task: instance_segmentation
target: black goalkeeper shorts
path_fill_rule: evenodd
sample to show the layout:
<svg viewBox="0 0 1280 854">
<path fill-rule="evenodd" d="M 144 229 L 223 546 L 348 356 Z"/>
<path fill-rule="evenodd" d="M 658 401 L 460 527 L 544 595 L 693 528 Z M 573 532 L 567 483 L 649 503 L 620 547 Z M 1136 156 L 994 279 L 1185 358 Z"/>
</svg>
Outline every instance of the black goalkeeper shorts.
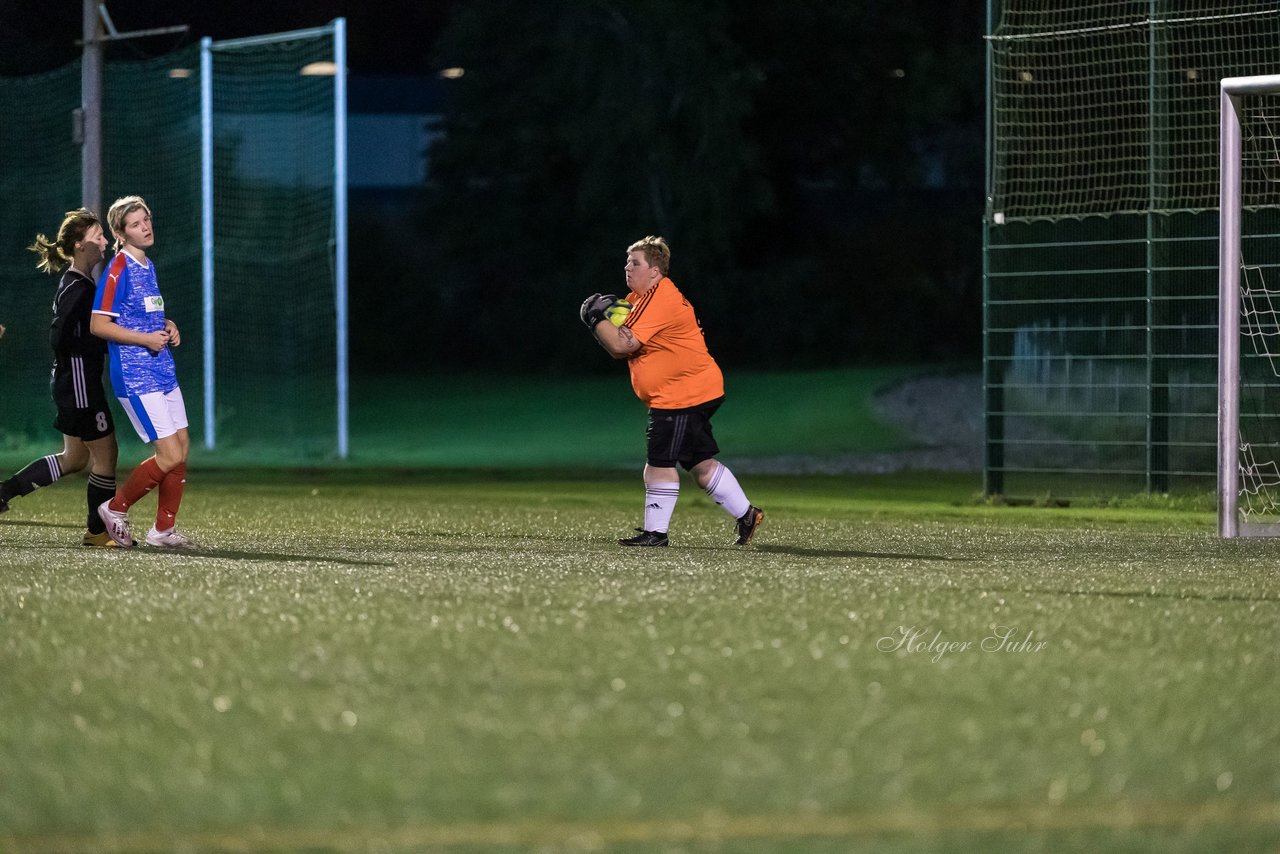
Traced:
<svg viewBox="0 0 1280 854">
<path fill-rule="evenodd" d="M 654 467 L 672 468 L 679 465 L 688 470 L 699 463 L 715 456 L 720 452 L 714 437 L 710 420 L 723 402 L 722 397 L 697 406 L 680 409 L 650 409 L 647 433 L 647 463 Z"/>
</svg>

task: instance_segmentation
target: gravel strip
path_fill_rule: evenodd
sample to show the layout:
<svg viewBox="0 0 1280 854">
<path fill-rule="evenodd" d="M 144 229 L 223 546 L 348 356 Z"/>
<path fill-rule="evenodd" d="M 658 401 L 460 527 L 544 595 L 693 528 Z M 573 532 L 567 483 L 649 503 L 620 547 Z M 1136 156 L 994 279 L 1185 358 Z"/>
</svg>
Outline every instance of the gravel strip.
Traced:
<svg viewBox="0 0 1280 854">
<path fill-rule="evenodd" d="M 918 447 L 898 452 L 830 455 L 790 455 L 748 458 L 733 461 L 734 470 L 755 473 L 801 474 L 885 473 L 907 470 L 951 471 L 980 471 L 982 467 L 983 414 L 981 376 L 976 372 L 919 378 L 899 383 L 878 394 L 874 402 L 877 414 L 887 422 L 903 429 L 917 439 Z"/>
</svg>

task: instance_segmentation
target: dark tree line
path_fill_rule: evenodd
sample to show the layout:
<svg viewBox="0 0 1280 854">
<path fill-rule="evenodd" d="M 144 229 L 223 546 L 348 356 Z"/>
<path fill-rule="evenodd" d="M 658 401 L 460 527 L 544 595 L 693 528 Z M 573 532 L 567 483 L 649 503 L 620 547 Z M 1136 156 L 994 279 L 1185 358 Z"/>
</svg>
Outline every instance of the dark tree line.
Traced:
<svg viewBox="0 0 1280 854">
<path fill-rule="evenodd" d="M 436 364 L 571 367 L 596 354 L 576 325 L 576 305 L 588 292 L 621 290 L 624 247 L 646 233 L 663 233 L 673 245 L 673 276 L 697 305 L 716 353 L 741 365 L 792 366 L 964 356 L 978 351 L 983 77 L 981 23 L 973 9 L 909 0 L 771 2 L 767 0 L 587 0 L 546 3 L 491 0 L 457 7 L 435 50 L 438 65 L 464 67 L 448 112 L 447 136 L 432 149 L 432 185 L 419 220 L 431 251 L 409 303 L 430 329 L 429 359 Z"/>
<path fill-rule="evenodd" d="M 662 233 L 674 246 L 674 276 L 698 308 L 716 355 L 733 364 L 782 367 L 967 356 L 979 351 L 984 59 L 980 4 L 887 0 L 437 0 L 387 15 L 383 4 L 287 1 L 236 18 L 238 30 L 214 28 L 226 15 L 181 5 L 159 15 L 113 5 L 120 28 L 183 22 L 220 37 L 319 23 L 341 13 L 349 16 L 352 68 L 423 73 L 458 65 L 467 73 L 450 85 L 445 137 L 430 150 L 430 185 L 414 199 L 365 200 L 352 216 L 352 354 L 357 370 L 456 368 L 559 369 L 608 365 L 576 326 L 576 306 L 588 292 L 621 290 L 624 246 L 647 233 Z M 0 73 L 26 73 L 61 64 L 74 55 L 79 3 L 14 0 L 13 39 Z"/>
</svg>

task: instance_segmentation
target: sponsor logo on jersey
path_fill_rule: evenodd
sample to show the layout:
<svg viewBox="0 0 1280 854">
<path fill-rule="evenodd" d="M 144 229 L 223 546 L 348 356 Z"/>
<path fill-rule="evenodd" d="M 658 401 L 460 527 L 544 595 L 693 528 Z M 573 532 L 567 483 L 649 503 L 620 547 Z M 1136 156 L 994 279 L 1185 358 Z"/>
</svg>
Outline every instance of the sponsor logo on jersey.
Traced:
<svg viewBox="0 0 1280 854">
<path fill-rule="evenodd" d="M 164 302 L 162 296 L 157 295 L 155 296 L 149 296 L 144 298 L 145 310 L 148 313 L 164 310 Z"/>
</svg>

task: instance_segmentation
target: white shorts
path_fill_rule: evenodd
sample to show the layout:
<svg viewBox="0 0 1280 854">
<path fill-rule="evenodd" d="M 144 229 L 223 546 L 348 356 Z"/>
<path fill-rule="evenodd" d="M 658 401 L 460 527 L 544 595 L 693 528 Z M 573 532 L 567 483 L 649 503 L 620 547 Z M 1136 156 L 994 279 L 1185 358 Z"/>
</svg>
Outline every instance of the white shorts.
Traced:
<svg viewBox="0 0 1280 854">
<path fill-rule="evenodd" d="M 181 389 L 176 387 L 171 391 L 166 393 L 156 392 L 122 398 L 117 398 L 140 438 L 146 443 L 173 435 L 179 430 L 188 427 L 188 421 Z"/>
</svg>

